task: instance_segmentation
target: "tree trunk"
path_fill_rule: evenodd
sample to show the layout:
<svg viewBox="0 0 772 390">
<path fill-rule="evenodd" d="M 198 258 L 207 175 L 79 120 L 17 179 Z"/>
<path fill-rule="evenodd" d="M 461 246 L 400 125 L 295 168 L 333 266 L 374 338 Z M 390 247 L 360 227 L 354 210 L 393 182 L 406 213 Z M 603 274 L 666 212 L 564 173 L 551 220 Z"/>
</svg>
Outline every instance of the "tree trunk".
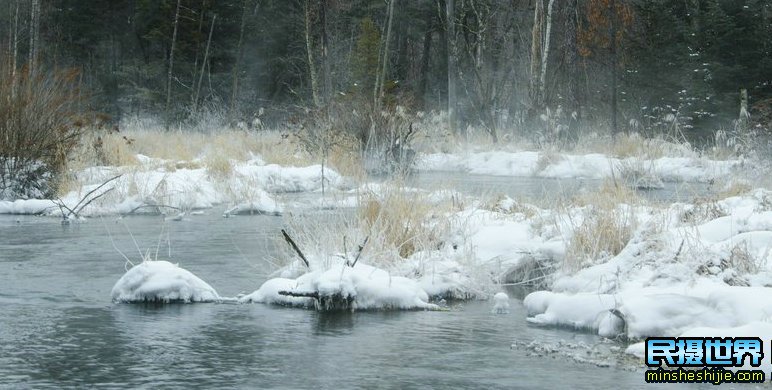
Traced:
<svg viewBox="0 0 772 390">
<path fill-rule="evenodd" d="M 617 67 L 618 63 L 617 54 L 617 35 L 616 0 L 610 0 L 608 6 L 610 22 L 610 49 L 611 71 L 611 78 L 610 85 L 611 89 L 610 104 L 611 128 L 612 136 L 615 138 L 618 132 L 617 113 Z"/>
<path fill-rule="evenodd" d="M 205 71 L 209 53 L 212 37 L 217 15 L 215 14 L 213 17 L 211 24 L 204 56 L 202 61 L 201 70 L 198 79 L 197 83 L 194 85 L 195 89 L 193 101 L 193 113 L 196 113 L 198 105 L 200 94 L 201 87 Z"/>
<path fill-rule="evenodd" d="M 541 90 L 540 83 L 539 71 L 541 67 L 542 43 L 543 5 L 542 0 L 536 0 L 534 12 L 534 20 L 532 28 L 532 33 L 530 71 L 530 83 L 531 105 L 529 112 L 529 117 L 533 117 L 536 111 L 541 108 L 541 98 L 539 95 Z"/>
<path fill-rule="evenodd" d="M 577 10 L 577 0 L 567 0 L 564 6 L 565 24 L 566 22 L 564 43 L 565 53 L 566 76 L 565 85 L 566 112 L 568 116 L 569 130 L 568 136 L 574 139 L 577 137 L 580 114 L 578 91 L 578 73 L 576 67 L 578 66 L 577 59 L 578 55 L 577 44 L 577 27 L 578 23 Z"/>
<path fill-rule="evenodd" d="M 541 103 L 544 103 L 544 99 L 546 98 L 546 76 L 548 63 L 550 40 L 551 36 L 552 18 L 554 0 L 549 0 L 546 19 L 546 24 L 544 36 L 543 48 L 541 58 L 541 69 L 539 79 L 539 95 L 541 99 Z"/>
<path fill-rule="evenodd" d="M 315 66 L 313 55 L 313 50 L 311 38 L 311 15 L 310 4 L 311 0 L 306 0 L 304 12 L 305 20 L 305 38 L 307 58 L 309 67 L 309 72 L 311 87 L 312 97 L 315 107 L 321 107 L 321 103 L 319 93 L 318 81 Z"/>
<path fill-rule="evenodd" d="M 700 0 L 689 0 L 689 10 L 691 26 L 692 31 L 695 35 L 695 38 L 699 36 L 700 25 L 699 21 L 700 15 Z"/>
<path fill-rule="evenodd" d="M 738 121 L 738 129 L 742 135 L 748 130 L 748 124 L 750 116 L 748 108 L 749 106 L 748 100 L 749 102 L 748 92 L 746 88 L 742 88 L 740 91 L 740 111 Z"/>
<path fill-rule="evenodd" d="M 384 89 L 386 81 L 387 67 L 389 60 L 389 46 L 391 35 L 393 20 L 393 12 L 395 0 L 389 0 L 387 15 L 387 25 L 385 38 L 383 46 L 382 66 L 379 79 L 378 90 L 376 97 L 375 106 L 380 107 L 381 102 L 384 97 L 385 93 Z"/>
<path fill-rule="evenodd" d="M 239 78 L 243 44 L 243 40 L 246 21 L 247 7 L 247 0 L 243 0 L 242 5 L 242 11 L 239 34 L 239 39 L 237 44 L 236 59 L 232 74 L 232 80 L 231 103 L 230 113 L 231 121 L 235 121 L 238 108 L 238 96 Z"/>
<path fill-rule="evenodd" d="M 168 130 L 172 118 L 170 109 L 171 103 L 171 95 L 173 72 L 174 54 L 178 29 L 180 8 L 181 6 L 181 0 L 177 0 L 174 22 L 173 32 L 169 56 L 169 63 L 167 79 L 166 104 L 165 110 L 167 119 L 166 123 L 166 127 Z"/>
<path fill-rule="evenodd" d="M 20 1 L 16 0 L 15 6 L 13 33 L 13 46 L 12 53 L 11 76 L 12 87 L 11 91 L 12 97 L 15 98 L 16 89 L 17 81 L 16 79 L 18 55 L 19 31 L 19 2 Z"/>
<path fill-rule="evenodd" d="M 36 67 L 38 48 L 38 44 L 40 4 L 40 0 L 31 0 L 31 8 L 29 32 L 29 56 L 28 65 L 30 74 L 33 74 Z"/>
<path fill-rule="evenodd" d="M 457 58 L 457 52 L 456 41 L 454 0 L 446 0 L 446 27 L 448 76 L 448 89 L 447 104 L 448 126 L 452 134 L 458 134 L 457 105 Z"/>
<path fill-rule="evenodd" d="M 421 63 L 420 80 L 417 93 L 420 98 L 424 110 L 427 109 L 425 98 L 427 94 L 428 81 L 430 72 L 429 68 L 430 64 L 431 47 L 432 41 L 432 33 L 433 27 L 431 23 L 430 23 L 424 35 Z"/>
<path fill-rule="evenodd" d="M 327 18 L 327 0 L 322 0 L 320 8 L 320 21 L 322 29 L 322 62 L 324 74 L 324 89 L 323 94 L 325 103 L 329 103 L 332 95 L 332 82 L 329 52 L 329 38 Z"/>
</svg>

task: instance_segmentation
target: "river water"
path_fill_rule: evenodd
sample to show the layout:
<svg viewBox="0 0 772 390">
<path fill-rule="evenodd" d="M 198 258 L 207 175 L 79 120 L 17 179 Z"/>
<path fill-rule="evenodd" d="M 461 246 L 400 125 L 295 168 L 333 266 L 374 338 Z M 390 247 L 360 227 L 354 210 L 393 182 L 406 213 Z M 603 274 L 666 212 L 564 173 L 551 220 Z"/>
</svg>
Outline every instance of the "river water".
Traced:
<svg viewBox="0 0 772 390">
<path fill-rule="evenodd" d="M 267 260 L 277 255 L 271 243 L 282 225 L 282 217 L 262 216 L 221 217 L 222 210 L 214 209 L 178 222 L 165 222 L 158 216 L 95 219 L 63 227 L 56 218 L 24 216 L 0 216 L 0 388 L 124 387 L 169 388 L 461 388 L 646 388 L 640 363 L 623 356 L 623 346 L 589 334 L 527 325 L 525 312 L 514 291 L 509 314 L 492 314 L 489 301 L 452 304 L 449 311 L 326 313 L 261 305 L 217 304 L 145 305 L 115 304 L 110 301 L 110 289 L 124 272 L 124 259 L 114 250 L 110 234 L 119 249 L 135 260 L 139 258 L 134 240 L 142 250 L 157 248 L 162 224 L 170 239 L 159 246 L 160 258 L 170 257 L 215 287 L 223 297 L 257 290 L 272 268 Z"/>
</svg>

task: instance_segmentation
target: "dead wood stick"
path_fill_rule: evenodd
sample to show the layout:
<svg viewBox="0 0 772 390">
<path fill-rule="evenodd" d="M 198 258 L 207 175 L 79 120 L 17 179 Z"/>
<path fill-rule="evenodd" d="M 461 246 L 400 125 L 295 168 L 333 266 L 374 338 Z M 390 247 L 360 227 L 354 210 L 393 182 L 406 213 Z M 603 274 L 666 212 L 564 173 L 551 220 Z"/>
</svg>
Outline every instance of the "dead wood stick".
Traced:
<svg viewBox="0 0 772 390">
<path fill-rule="evenodd" d="M 282 233 L 284 238 L 296 252 L 303 261 L 308 268 L 310 268 L 310 263 L 296 244 L 284 229 L 282 229 L 281 232 Z"/>
<path fill-rule="evenodd" d="M 118 175 L 113 177 L 105 181 L 98 186 L 87 193 L 83 197 L 73 208 L 74 211 L 75 209 L 75 213 L 76 217 L 77 215 L 80 211 L 79 206 L 92 194 L 103 187 L 107 184 L 123 176 L 124 175 L 120 174 Z"/>
<path fill-rule="evenodd" d="M 358 248 L 358 252 L 353 263 L 351 265 L 352 269 L 353 268 L 359 259 L 363 251 L 363 250 L 367 243 L 369 239 L 369 236 L 367 236 L 363 242 Z"/>
<path fill-rule="evenodd" d="M 303 297 L 319 299 L 319 293 L 315 291 L 311 292 L 304 292 L 284 291 L 279 291 L 279 295 L 285 296 L 298 297 Z"/>
</svg>

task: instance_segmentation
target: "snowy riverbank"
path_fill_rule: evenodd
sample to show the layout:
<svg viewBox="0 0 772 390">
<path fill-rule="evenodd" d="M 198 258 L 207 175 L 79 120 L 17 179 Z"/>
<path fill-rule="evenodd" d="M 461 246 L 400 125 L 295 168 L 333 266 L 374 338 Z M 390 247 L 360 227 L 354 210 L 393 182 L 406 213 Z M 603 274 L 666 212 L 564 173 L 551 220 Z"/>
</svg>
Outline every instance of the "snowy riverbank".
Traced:
<svg viewBox="0 0 772 390">
<path fill-rule="evenodd" d="M 186 161 L 172 161 L 137 155 L 138 165 L 117 167 L 94 167 L 75 173 L 75 189 L 68 192 L 59 199 L 44 200 L 36 199 L 26 200 L 0 201 L 0 214 L 38 214 L 59 216 L 90 200 L 96 199 L 80 212 L 80 216 L 141 213 L 162 213 L 175 214 L 225 204 L 232 213 L 255 213 L 282 214 L 283 208 L 275 199 L 275 194 L 321 191 L 323 183 L 329 189 L 344 188 L 346 184 L 344 178 L 333 170 L 316 165 L 298 167 L 267 164 L 257 157 L 244 161 L 231 160 L 226 167 L 217 172 L 200 160 Z M 120 175 L 121 176 L 100 188 L 101 183 Z M 66 207 L 60 210 L 59 202 Z"/>
<path fill-rule="evenodd" d="M 452 191 L 408 188 L 398 184 L 374 183 L 356 185 L 334 171 L 320 166 L 290 167 L 264 163 L 259 157 L 231 162 L 219 172 L 199 161 L 171 161 L 138 155 L 134 166 L 88 168 L 75 174 L 78 186 L 58 200 L 20 200 L 0 202 L 0 213 L 59 215 L 86 203 L 79 216 L 142 213 L 182 213 L 223 204 L 229 213 L 262 213 L 281 215 L 286 207 L 276 199 L 281 193 L 321 193 L 322 186 L 338 195 L 324 202 L 313 196 L 292 207 L 355 208 L 360 222 L 371 219 L 368 224 L 350 225 L 351 231 L 336 231 L 323 223 L 316 228 L 332 237 L 358 243 L 366 236 L 379 241 L 380 235 L 401 233 L 371 225 L 387 217 L 399 224 L 419 224 L 421 239 L 409 235 L 410 250 L 383 242 L 365 250 L 360 263 L 350 268 L 341 258 L 352 259 L 353 253 L 340 254 L 346 243 L 324 251 L 302 242 L 316 262 L 305 267 L 290 254 L 282 270 L 240 301 L 309 307 L 312 299 L 279 293 L 317 294 L 344 299 L 350 309 L 436 309 L 435 303 L 444 298 L 491 298 L 505 282 L 538 287 L 523 300 L 533 324 L 576 328 L 606 336 L 638 340 L 648 336 L 692 335 L 707 331 L 729 335 L 749 329 L 772 329 L 765 324 L 772 315 L 768 286 L 772 286 L 772 192 L 760 189 L 721 199 L 713 193 L 689 202 L 666 205 L 648 204 L 618 186 L 578 192 L 568 203 L 537 207 L 505 196 L 492 199 L 471 198 Z M 716 161 L 692 157 L 663 157 L 651 160 L 614 159 L 601 155 L 559 155 L 549 159 L 536 152 L 484 152 L 465 155 L 425 155 L 421 161 L 420 170 L 463 170 L 471 173 L 603 178 L 617 172 L 615 167 L 652 165 L 659 180 L 704 181 L 725 177 L 743 165 L 741 160 Z M 191 301 L 222 299 L 202 279 L 182 272 L 185 277 L 160 279 L 173 284 L 160 289 L 160 299 Z M 133 287 L 112 295 L 118 301 L 145 299 L 150 295 Z M 188 291 L 191 283 L 212 291 L 203 298 Z M 404 207 L 403 214 L 385 215 L 393 207 Z M 628 352 L 640 355 L 640 344 L 632 344 Z M 136 274 L 150 266 L 139 265 L 128 272 Z M 413 214 L 421 217 L 410 221 L 400 219 Z M 179 269 L 158 267 L 163 272 Z"/>
<path fill-rule="evenodd" d="M 651 158 L 639 157 L 616 158 L 601 154 L 562 154 L 551 152 L 523 151 L 518 152 L 498 151 L 447 154 L 443 153 L 426 154 L 421 156 L 417 164 L 418 170 L 431 171 L 452 171 L 483 175 L 554 178 L 577 178 L 600 179 L 609 178 L 615 175 L 636 181 L 658 182 L 705 182 L 721 178 L 730 174 L 733 169 L 743 165 L 743 160 L 711 160 L 692 153 L 684 156 Z"/>
<path fill-rule="evenodd" d="M 766 325 L 772 313 L 772 256 L 772 191 L 758 190 L 746 195 L 695 204 L 674 204 L 664 209 L 634 208 L 634 215 L 638 222 L 630 240 L 618 254 L 578 270 L 560 270 L 548 290 L 534 292 L 525 298 L 524 303 L 530 314 L 529 321 L 536 324 L 568 327 L 588 330 L 607 337 L 623 336 L 634 341 L 650 336 L 671 336 L 705 334 L 716 336 L 736 335 L 744 329 L 766 329 L 766 333 L 752 336 L 772 336 L 772 327 Z M 634 344 L 627 351 L 639 355 L 642 351 L 642 344 Z"/>
</svg>

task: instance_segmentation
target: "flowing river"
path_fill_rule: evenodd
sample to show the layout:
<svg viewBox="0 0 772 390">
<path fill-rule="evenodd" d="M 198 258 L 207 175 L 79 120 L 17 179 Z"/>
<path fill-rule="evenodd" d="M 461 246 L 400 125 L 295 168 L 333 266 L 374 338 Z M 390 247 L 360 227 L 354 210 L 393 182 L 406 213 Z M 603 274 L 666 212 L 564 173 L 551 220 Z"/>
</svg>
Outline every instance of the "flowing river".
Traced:
<svg viewBox="0 0 772 390">
<path fill-rule="evenodd" d="M 509 314 L 492 314 L 490 301 L 453 302 L 449 311 L 326 313 L 253 304 L 203 304 L 147 305 L 115 304 L 110 301 L 110 289 L 124 272 L 124 261 L 111 242 L 133 260 L 140 258 L 134 240 L 142 250 L 159 251 L 211 284 L 224 297 L 257 290 L 272 269 L 269 261 L 277 255 L 272 239 L 283 225 L 281 216 L 239 216 L 223 219 L 221 210 L 215 209 L 164 224 L 160 216 L 105 217 L 65 226 L 56 218 L 25 216 L 0 216 L 0 388 L 124 387 L 181 388 L 198 387 L 283 388 L 645 388 L 641 363 L 622 354 L 625 346 L 585 333 L 529 325 L 517 291 L 512 291 Z M 484 178 L 465 187 L 470 193 L 491 191 L 487 186 L 506 192 L 524 184 L 510 178 Z M 441 176 L 424 175 L 416 181 L 430 184 Z M 534 195 L 551 189 L 531 187 Z"/>
</svg>

